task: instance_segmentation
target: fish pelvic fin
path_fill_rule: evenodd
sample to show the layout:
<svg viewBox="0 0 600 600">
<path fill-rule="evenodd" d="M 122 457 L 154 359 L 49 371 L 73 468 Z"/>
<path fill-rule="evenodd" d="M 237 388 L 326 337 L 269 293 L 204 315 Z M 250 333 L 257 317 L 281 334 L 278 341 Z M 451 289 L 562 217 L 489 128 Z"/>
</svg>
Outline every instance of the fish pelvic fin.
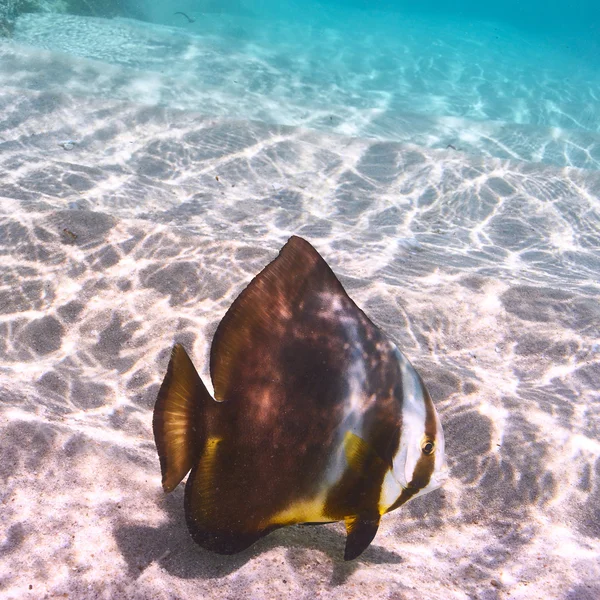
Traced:
<svg viewBox="0 0 600 600">
<path fill-rule="evenodd" d="M 189 357 L 182 345 L 176 344 L 173 348 L 166 375 L 158 393 L 153 415 L 153 431 L 161 467 L 163 490 L 168 493 L 172 491 L 182 480 L 192 467 L 203 446 L 205 434 L 205 411 L 208 402 L 214 402 L 203 383 Z"/>
<path fill-rule="evenodd" d="M 373 518 L 362 518 L 358 516 L 346 517 L 345 522 L 347 537 L 344 556 L 345 561 L 352 560 L 360 556 L 373 540 L 378 530 L 380 519 L 378 515 Z"/>
</svg>

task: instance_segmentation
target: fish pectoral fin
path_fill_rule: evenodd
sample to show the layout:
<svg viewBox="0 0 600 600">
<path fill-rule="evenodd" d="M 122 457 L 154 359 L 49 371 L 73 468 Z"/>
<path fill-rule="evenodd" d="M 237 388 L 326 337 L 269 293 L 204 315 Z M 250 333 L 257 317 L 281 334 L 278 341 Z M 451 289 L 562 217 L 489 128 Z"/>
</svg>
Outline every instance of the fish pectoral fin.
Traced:
<svg viewBox="0 0 600 600">
<path fill-rule="evenodd" d="M 207 402 L 214 402 L 204 385 L 183 346 L 176 344 L 173 348 L 166 375 L 158 394 L 153 413 L 153 432 L 161 466 L 163 490 L 169 493 L 179 484 L 192 467 L 204 441 L 204 412 L 208 407 Z"/>
<path fill-rule="evenodd" d="M 360 475 L 383 473 L 387 470 L 387 466 L 383 460 L 365 440 L 349 431 L 345 433 L 344 442 L 344 449 L 347 462 L 351 469 Z"/>
<path fill-rule="evenodd" d="M 347 537 L 344 556 L 344 560 L 348 561 L 356 558 L 361 555 L 370 544 L 376 535 L 379 525 L 380 520 L 378 517 L 371 519 L 354 516 L 345 518 L 345 524 L 347 533 Z"/>
</svg>

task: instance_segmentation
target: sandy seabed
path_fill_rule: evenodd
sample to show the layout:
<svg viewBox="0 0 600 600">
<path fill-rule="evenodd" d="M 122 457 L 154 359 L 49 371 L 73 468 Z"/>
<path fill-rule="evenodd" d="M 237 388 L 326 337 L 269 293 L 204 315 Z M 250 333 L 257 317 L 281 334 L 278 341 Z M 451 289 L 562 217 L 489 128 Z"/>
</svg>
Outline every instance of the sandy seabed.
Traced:
<svg viewBox="0 0 600 600">
<path fill-rule="evenodd" d="M 600 172 L 481 157 L 397 143 L 355 139 L 299 128 L 199 116 L 191 112 L 3 86 L 0 95 L 0 598 L 153 598 L 374 598 L 394 600 L 463 598 L 592 599 L 600 597 Z M 183 342 L 207 381 L 208 349 L 217 324 L 234 298 L 294 233 L 308 239 L 327 260 L 361 308 L 404 350 L 425 378 L 444 425 L 451 476 L 446 486 L 385 517 L 375 541 L 356 562 L 342 562 L 345 534 L 342 525 L 286 527 L 232 558 L 214 555 L 196 546 L 188 535 L 183 517 L 183 489 L 164 497 L 151 429 L 152 408 L 173 342 Z"/>
</svg>

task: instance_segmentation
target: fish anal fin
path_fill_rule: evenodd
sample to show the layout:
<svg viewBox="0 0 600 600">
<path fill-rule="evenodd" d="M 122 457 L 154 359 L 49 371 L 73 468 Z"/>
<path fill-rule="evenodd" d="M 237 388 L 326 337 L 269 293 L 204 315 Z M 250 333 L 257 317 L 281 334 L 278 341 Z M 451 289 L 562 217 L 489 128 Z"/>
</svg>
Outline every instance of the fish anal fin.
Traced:
<svg viewBox="0 0 600 600">
<path fill-rule="evenodd" d="M 388 467 L 384 461 L 366 441 L 352 432 L 348 431 L 345 435 L 344 440 L 344 449 L 347 462 L 351 469 L 359 475 L 367 475 L 372 476 L 376 473 L 385 473 Z"/>
<path fill-rule="evenodd" d="M 213 402 L 183 346 L 176 344 L 173 348 L 166 375 L 159 391 L 153 412 L 153 431 L 161 467 L 163 490 L 168 493 L 176 487 L 190 470 L 202 446 L 204 435 L 204 412 L 207 402 Z"/>
<path fill-rule="evenodd" d="M 218 530 L 206 527 L 202 524 L 195 521 L 187 514 L 187 521 L 188 529 L 195 543 L 210 551 L 223 555 L 232 555 L 243 551 L 274 530 L 279 526 L 273 526 L 263 530 L 252 532 L 241 532 L 224 529 Z"/>
<path fill-rule="evenodd" d="M 231 444 L 222 437 L 212 436 L 207 439 L 201 456 L 187 481 L 185 493 L 185 510 L 187 526 L 194 541 L 205 549 L 224 555 L 235 554 L 244 550 L 281 525 L 261 522 L 244 504 L 243 491 L 248 482 L 233 470 L 240 459 Z"/>
<path fill-rule="evenodd" d="M 356 558 L 361 555 L 370 544 L 376 535 L 380 521 L 379 517 L 371 518 L 362 518 L 358 516 L 354 516 L 345 518 L 345 524 L 347 533 L 347 537 L 344 556 L 344 560 L 348 561 Z"/>
</svg>

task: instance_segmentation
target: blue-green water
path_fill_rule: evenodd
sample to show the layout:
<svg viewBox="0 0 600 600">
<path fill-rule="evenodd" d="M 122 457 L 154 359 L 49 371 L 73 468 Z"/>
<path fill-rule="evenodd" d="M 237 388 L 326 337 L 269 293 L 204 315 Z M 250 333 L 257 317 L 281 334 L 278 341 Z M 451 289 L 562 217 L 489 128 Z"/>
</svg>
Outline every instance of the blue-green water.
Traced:
<svg viewBox="0 0 600 600">
<path fill-rule="evenodd" d="M 72 20 L 65 14 L 28 14 L 18 18 L 13 39 L 23 43 L 128 68 L 118 83 L 80 88 L 73 78 L 63 86 L 76 92 L 169 106 L 208 114 L 328 130 L 347 136 L 410 142 L 425 146 L 559 165 L 598 169 L 600 165 L 600 90 L 599 9 L 588 2 L 543 4 L 509 2 L 496 7 L 469 2 L 452 3 L 452 8 L 433 1 L 416 6 L 400 2 L 280 2 L 243 0 L 195 2 L 183 0 L 176 2 L 135 2 L 110 8 L 110 20 L 89 17 Z M 136 79 L 128 86 L 124 77 Z"/>
<path fill-rule="evenodd" d="M 564 600 L 600 599 L 600 176 L 600 77 L 596 6 L 580 3 L 434 3 L 190 1 L 39 0 L 38 12 L 5 12 L 15 1 L 0 0 L 0 597 L 7 600 L 27 598 L 207 599 L 302 600 L 554 598 Z M 374 542 L 358 561 L 343 564 L 344 525 L 281 528 L 243 554 L 225 558 L 199 548 L 187 533 L 182 486 L 163 498 L 151 414 L 174 341 L 183 344 L 208 385 L 211 339 L 236 296 L 294 234 L 308 239 L 327 261 L 359 307 L 410 357 L 429 389 L 444 428 L 450 478 L 443 488 L 384 516 Z M 235 490 L 243 512 L 245 489 Z M 275 313 L 267 299 L 264 318 Z"/>
</svg>

